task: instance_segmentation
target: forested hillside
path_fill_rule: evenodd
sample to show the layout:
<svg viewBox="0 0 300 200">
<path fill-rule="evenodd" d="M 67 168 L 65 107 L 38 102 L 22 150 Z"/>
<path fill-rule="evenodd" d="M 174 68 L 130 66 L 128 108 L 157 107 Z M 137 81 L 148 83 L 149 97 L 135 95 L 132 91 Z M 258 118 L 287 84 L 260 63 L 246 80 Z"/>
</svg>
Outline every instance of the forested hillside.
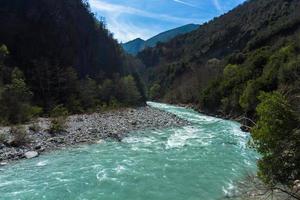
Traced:
<svg viewBox="0 0 300 200">
<path fill-rule="evenodd" d="M 281 184 L 292 187 L 295 180 L 300 180 L 300 150 L 299 146 L 300 140 L 299 132 L 300 128 L 300 8 L 300 0 L 250 0 L 239 6 L 230 12 L 203 25 L 196 31 L 176 38 L 169 42 L 141 52 L 138 56 L 147 67 L 144 76 L 148 84 L 149 94 L 151 98 L 173 103 L 192 103 L 198 106 L 201 111 L 211 114 L 216 114 L 224 117 L 238 119 L 249 119 L 243 122 L 246 128 L 252 132 L 253 144 L 263 156 L 259 163 L 259 176 L 273 188 Z"/>
<path fill-rule="evenodd" d="M 122 46 L 126 52 L 133 55 L 137 55 L 138 53 L 146 48 L 151 47 L 155 47 L 158 43 L 167 42 L 179 35 L 182 35 L 190 32 L 195 30 L 200 26 L 196 24 L 189 24 L 173 29 L 163 32 L 145 41 L 139 38 L 136 39 L 123 44 L 122 45 Z"/>
<path fill-rule="evenodd" d="M 272 46 L 279 44 L 280 40 L 295 33 L 300 26 L 300 13 L 298 12 L 300 7 L 300 2 L 296 0 L 284 1 L 286 0 L 252 0 L 244 3 L 230 12 L 203 25 L 197 30 L 189 34 L 177 37 L 169 42 L 161 45 L 155 48 L 148 48 L 137 56 L 144 62 L 148 69 L 146 75 L 150 86 L 156 83 L 160 85 L 160 98 L 172 102 L 197 102 L 199 98 L 200 90 L 206 87 L 209 81 L 213 78 L 222 73 L 223 69 L 227 64 L 225 58 L 234 53 L 248 52 L 270 44 Z"/>
<path fill-rule="evenodd" d="M 142 85 L 139 76 L 135 71 L 138 62 L 133 58 L 126 56 L 117 42 L 106 28 L 103 23 L 98 21 L 90 10 L 88 3 L 84 0 L 1 0 L 0 5 L 0 43 L 1 47 L 0 68 L 0 122 L 5 123 L 10 122 L 15 123 L 26 121 L 31 115 L 46 114 L 58 105 L 64 107 L 71 113 L 92 110 L 100 107 L 114 105 L 136 105 L 142 103 L 145 99 Z"/>
</svg>

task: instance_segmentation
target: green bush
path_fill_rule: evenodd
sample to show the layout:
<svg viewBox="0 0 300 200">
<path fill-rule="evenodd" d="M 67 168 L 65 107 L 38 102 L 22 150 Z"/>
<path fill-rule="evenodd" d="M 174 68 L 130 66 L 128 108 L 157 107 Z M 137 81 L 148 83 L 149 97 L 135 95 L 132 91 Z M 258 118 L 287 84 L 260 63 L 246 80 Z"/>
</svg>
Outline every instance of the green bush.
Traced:
<svg viewBox="0 0 300 200">
<path fill-rule="evenodd" d="M 300 177 L 300 164 L 297 151 L 299 152 L 300 136 L 299 132 L 296 130 L 299 124 L 299 122 L 292 107 L 284 96 L 278 92 L 274 92 L 272 93 L 262 93 L 259 98 L 261 102 L 257 108 L 258 119 L 257 124 L 252 131 L 252 135 L 254 143 L 258 151 L 262 154 L 262 158 L 258 161 L 259 175 L 266 183 L 275 184 L 279 183 L 288 184 Z"/>
<path fill-rule="evenodd" d="M 5 85 L 5 86 L 0 96 L 0 117 L 1 121 L 8 123 L 16 124 L 25 122 L 31 119 L 32 116 L 37 114 L 40 110 L 30 105 L 30 101 L 33 94 L 26 85 L 22 72 L 16 67 L 11 74 L 11 84 Z"/>
<path fill-rule="evenodd" d="M 112 98 L 109 103 L 109 104 L 108 108 L 111 109 L 115 109 L 121 107 L 121 104 L 116 98 Z"/>
<path fill-rule="evenodd" d="M 11 146 L 17 147 L 25 145 L 30 142 L 30 141 L 27 135 L 27 131 L 26 131 L 25 127 L 21 126 L 16 126 L 11 128 L 10 133 L 13 139 L 10 143 Z"/>
<path fill-rule="evenodd" d="M 53 118 L 51 121 L 51 126 L 50 124 L 49 132 L 53 135 L 59 134 L 65 132 L 66 132 L 66 117 L 56 117 L 58 118 Z"/>
<path fill-rule="evenodd" d="M 66 108 L 62 105 L 58 105 L 52 109 L 50 113 L 50 117 L 55 118 L 61 117 L 65 117 L 69 115 L 69 113 L 67 109 L 68 108 Z"/>
<path fill-rule="evenodd" d="M 155 100 L 155 99 L 159 98 L 161 89 L 160 85 L 157 83 L 156 83 L 152 85 L 149 91 L 149 97 L 151 100 Z"/>
<path fill-rule="evenodd" d="M 51 118 L 52 116 L 51 122 L 50 129 L 49 127 L 49 132 L 54 135 L 57 134 L 61 133 L 66 131 L 66 123 L 67 117 L 69 114 L 68 110 L 62 105 L 59 105 L 52 109 L 52 110 L 50 113 Z"/>
<path fill-rule="evenodd" d="M 29 127 L 29 131 L 30 130 L 36 133 L 42 130 L 41 129 L 41 128 L 38 122 L 36 122 L 32 123 Z"/>
</svg>

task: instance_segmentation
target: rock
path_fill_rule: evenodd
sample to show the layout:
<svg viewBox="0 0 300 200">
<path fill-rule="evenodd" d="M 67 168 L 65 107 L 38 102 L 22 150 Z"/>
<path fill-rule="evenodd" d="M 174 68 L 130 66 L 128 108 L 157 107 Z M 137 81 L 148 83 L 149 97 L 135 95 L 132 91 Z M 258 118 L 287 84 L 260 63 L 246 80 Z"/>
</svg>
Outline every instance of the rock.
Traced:
<svg viewBox="0 0 300 200">
<path fill-rule="evenodd" d="M 48 138 L 47 142 L 57 143 L 61 144 L 64 143 L 64 138 L 62 137 L 53 137 L 49 139 Z"/>
<path fill-rule="evenodd" d="M 7 146 L 5 144 L 0 144 L 0 149 L 3 149 Z"/>
<path fill-rule="evenodd" d="M 85 120 L 81 117 L 79 117 L 78 119 L 77 117 L 77 122 L 83 122 Z"/>
<path fill-rule="evenodd" d="M 38 152 L 34 151 L 30 151 L 28 152 L 27 152 L 23 155 L 28 159 L 29 159 L 37 157 L 39 155 Z"/>
<path fill-rule="evenodd" d="M 299 192 L 300 188 L 300 180 L 295 180 L 293 184 L 293 188 L 292 188 L 294 192 Z"/>
<path fill-rule="evenodd" d="M 42 148 L 41 145 L 38 145 L 33 148 L 36 150 L 40 150 Z"/>
<path fill-rule="evenodd" d="M 4 166 L 8 164 L 8 162 L 0 162 L 0 166 Z"/>
<path fill-rule="evenodd" d="M 250 128 L 246 126 L 243 125 L 239 128 L 244 132 L 250 132 Z"/>
<path fill-rule="evenodd" d="M 131 123 L 130 121 L 131 125 L 136 126 L 137 125 L 137 121 L 131 121 Z"/>
<path fill-rule="evenodd" d="M 90 133 L 94 134 L 100 132 L 96 129 L 90 128 L 89 131 Z"/>
</svg>

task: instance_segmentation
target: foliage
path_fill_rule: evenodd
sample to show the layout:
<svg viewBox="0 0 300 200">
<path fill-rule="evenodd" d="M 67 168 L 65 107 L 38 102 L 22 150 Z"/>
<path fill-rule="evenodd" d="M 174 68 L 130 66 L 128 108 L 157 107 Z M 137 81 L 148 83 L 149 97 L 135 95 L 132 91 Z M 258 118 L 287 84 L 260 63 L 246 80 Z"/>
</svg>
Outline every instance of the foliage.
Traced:
<svg viewBox="0 0 300 200">
<path fill-rule="evenodd" d="M 229 105 L 234 107 L 234 113 L 244 112 L 244 109 L 239 104 L 236 96 L 239 96 L 238 91 L 242 92 L 248 81 L 260 76 L 271 56 L 274 50 L 286 43 L 286 39 L 298 33 L 300 26 L 300 5 L 298 1 L 294 0 L 289 1 L 283 0 L 255 0 L 248 1 L 229 12 L 202 25 L 195 31 L 175 38 L 168 42 L 158 45 L 154 48 L 148 48 L 137 55 L 146 66 L 144 73 L 149 88 L 155 83 L 160 83 L 162 94 L 159 98 L 169 100 L 163 97 L 170 93 L 175 94 L 180 94 L 181 88 L 193 88 L 190 97 L 186 95 L 175 95 L 178 97 L 177 102 L 198 103 L 202 103 L 200 98 L 195 98 L 196 94 L 203 94 L 204 89 L 208 87 L 212 79 L 216 79 L 220 75 L 219 71 L 206 66 L 208 61 L 215 58 L 221 61 L 219 65 L 223 69 L 229 66 L 230 70 L 235 78 L 230 78 L 226 84 L 226 77 L 223 84 L 220 88 L 224 93 L 223 104 L 213 110 L 220 111 L 224 108 L 228 107 L 228 102 L 233 99 L 237 102 L 233 105 Z M 271 91 L 276 85 L 277 71 L 272 65 L 269 72 L 265 72 L 265 81 L 272 86 Z M 184 70 L 173 76 L 173 71 L 169 70 L 171 66 L 177 65 L 179 63 L 184 63 Z M 237 90 L 235 94 L 227 94 L 226 90 L 229 90 L 242 83 L 241 89 Z M 286 51 L 278 54 L 292 54 L 293 48 L 287 47 Z M 222 103 L 221 100 L 217 100 L 210 99 L 210 100 Z M 245 108 L 246 112 L 251 108 Z M 237 67 L 234 72 L 233 66 Z M 227 73 L 224 77 L 231 75 Z M 249 103 L 254 105 L 255 101 Z"/>
<path fill-rule="evenodd" d="M 68 110 L 62 105 L 59 105 L 54 108 L 53 108 L 51 112 L 50 111 L 51 122 L 50 126 L 49 131 L 52 135 L 58 134 L 66 131 L 66 125 L 67 117 L 69 114 Z"/>
<path fill-rule="evenodd" d="M 10 54 L 9 53 L 7 46 L 2 44 L 1 46 L 0 44 L 0 63 L 3 64 L 3 62 L 6 56 Z"/>
<path fill-rule="evenodd" d="M 15 126 L 11 128 L 10 133 L 12 137 L 13 140 L 10 142 L 10 146 L 11 145 L 15 147 L 18 147 L 24 145 L 26 145 L 29 141 L 29 139 L 27 135 L 27 131 L 26 131 L 25 127 L 21 126 Z"/>
<path fill-rule="evenodd" d="M 49 130 L 49 134 L 50 133 L 53 135 L 59 134 L 65 132 L 67 127 L 66 126 L 66 117 L 62 116 L 60 117 L 52 118 L 51 123 Z"/>
<path fill-rule="evenodd" d="M 157 83 L 153 84 L 150 88 L 149 93 L 149 98 L 152 100 L 158 99 L 160 95 L 160 92 L 161 88 L 159 84 Z"/>
<path fill-rule="evenodd" d="M 54 107 L 50 113 L 50 117 L 54 118 L 61 117 L 65 117 L 69 115 L 67 114 L 69 114 L 67 109 L 62 105 L 56 105 L 58 106 Z"/>
<path fill-rule="evenodd" d="M 141 94 L 140 94 L 135 81 L 133 77 L 129 75 L 130 76 L 123 77 L 120 81 L 120 88 L 119 93 L 122 104 L 123 103 L 126 105 L 138 105 L 142 97 Z"/>
<path fill-rule="evenodd" d="M 2 121 L 14 123 L 20 123 L 24 122 L 28 120 L 33 116 L 37 114 L 40 110 L 35 107 L 31 107 L 30 102 L 32 95 L 31 91 L 30 91 L 25 82 L 22 72 L 17 68 L 15 68 L 12 73 L 11 78 L 11 83 L 6 85 L 5 86 L 0 97 L 0 109 L 1 117 Z"/>
<path fill-rule="evenodd" d="M 34 132 L 35 133 L 39 132 L 40 130 L 41 132 L 41 127 L 38 122 L 34 122 L 29 126 L 29 130 Z"/>
<path fill-rule="evenodd" d="M 252 131 L 253 140 L 257 149 L 263 156 L 258 165 L 259 167 L 259 176 L 266 182 L 272 184 L 280 183 L 285 184 L 290 184 L 295 180 L 300 179 L 300 162 L 299 151 L 300 137 L 299 130 L 297 130 L 299 122 L 294 112 L 292 107 L 284 96 L 278 92 L 274 92 L 272 93 L 262 93 L 259 97 L 261 102 L 257 108 L 258 119 L 257 124 Z"/>
<path fill-rule="evenodd" d="M 84 110 L 88 110 L 95 109 L 97 105 L 98 104 L 99 104 L 97 96 L 98 90 L 99 90 L 96 81 L 88 77 L 87 77 L 81 82 L 80 87 L 80 91 L 81 103 L 82 107 Z"/>
<path fill-rule="evenodd" d="M 0 13 L 3 17 L 0 21 L 1 28 L 0 39 L 5 45 L 0 44 L 0 123 L 15 124 L 25 122 L 40 115 L 51 115 L 51 110 L 59 105 L 65 107 L 69 113 L 78 113 L 95 111 L 103 105 L 109 105 L 114 98 L 121 105 L 138 105 L 146 101 L 143 83 L 137 70 L 142 65 L 138 60 L 125 54 L 118 43 L 102 22 L 98 21 L 90 9 L 86 0 L 63 1 L 59 0 L 42 0 L 38 1 L 32 0 L 5 0 L 0 2 Z M 127 84 L 129 89 L 123 89 L 123 83 Z M 125 78 L 130 75 L 134 80 Z M 13 69 L 18 65 L 18 70 Z"/>
</svg>

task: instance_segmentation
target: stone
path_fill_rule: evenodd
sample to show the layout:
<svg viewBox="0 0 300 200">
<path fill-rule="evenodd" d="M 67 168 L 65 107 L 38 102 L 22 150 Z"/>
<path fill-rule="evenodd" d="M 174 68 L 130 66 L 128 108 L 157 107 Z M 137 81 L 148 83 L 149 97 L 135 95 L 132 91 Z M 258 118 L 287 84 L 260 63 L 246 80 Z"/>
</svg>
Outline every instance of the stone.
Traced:
<svg viewBox="0 0 300 200">
<path fill-rule="evenodd" d="M 1 144 L 0 142 L 0 149 L 4 149 L 6 146 L 5 144 Z"/>
<path fill-rule="evenodd" d="M 94 134 L 100 132 L 96 129 L 90 128 L 89 131 L 90 133 Z"/>
<path fill-rule="evenodd" d="M 96 143 L 96 144 L 100 144 L 104 142 L 103 140 L 98 140 Z"/>
<path fill-rule="evenodd" d="M 137 125 L 137 121 L 131 121 L 131 123 L 134 127 L 135 126 Z"/>
<path fill-rule="evenodd" d="M 0 166 L 4 166 L 8 164 L 8 162 L 0 162 Z"/>
<path fill-rule="evenodd" d="M 39 155 L 38 152 L 34 151 L 30 151 L 28 152 L 27 152 L 24 154 L 25 158 L 29 159 L 37 157 Z"/>
</svg>

